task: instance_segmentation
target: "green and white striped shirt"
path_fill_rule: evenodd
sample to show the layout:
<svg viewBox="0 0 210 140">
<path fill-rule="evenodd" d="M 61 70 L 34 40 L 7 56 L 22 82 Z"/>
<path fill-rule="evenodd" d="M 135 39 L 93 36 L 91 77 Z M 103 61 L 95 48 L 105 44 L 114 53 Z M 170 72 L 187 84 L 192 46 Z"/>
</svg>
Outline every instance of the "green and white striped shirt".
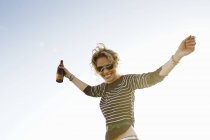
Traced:
<svg viewBox="0 0 210 140">
<path fill-rule="evenodd" d="M 117 123 L 126 120 L 128 120 L 134 123 L 134 102 L 135 98 L 134 93 L 136 89 L 140 89 L 149 87 L 156 84 L 164 79 L 164 77 L 159 75 L 160 70 L 161 72 L 161 67 L 154 72 L 150 72 L 141 74 L 131 74 L 123 75 L 118 79 L 112 83 L 108 84 L 106 83 L 102 83 L 98 85 L 94 86 L 89 86 L 84 89 L 84 93 L 89 96 L 96 97 L 101 97 L 100 106 L 100 108 L 106 120 L 106 124 L 108 125 Z"/>
</svg>

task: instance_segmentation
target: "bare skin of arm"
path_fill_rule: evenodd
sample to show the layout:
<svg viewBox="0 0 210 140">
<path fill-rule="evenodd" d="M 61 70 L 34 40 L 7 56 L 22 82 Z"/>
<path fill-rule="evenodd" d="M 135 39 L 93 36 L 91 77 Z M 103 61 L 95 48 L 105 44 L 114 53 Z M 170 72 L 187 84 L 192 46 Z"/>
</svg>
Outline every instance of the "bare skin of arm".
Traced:
<svg viewBox="0 0 210 140">
<path fill-rule="evenodd" d="M 182 41 L 179 47 L 174 55 L 173 54 L 169 61 L 166 62 L 162 67 L 162 69 L 159 74 L 162 76 L 167 76 L 176 65 L 183 57 L 188 55 L 192 53 L 195 49 L 196 42 L 195 41 L 195 37 L 193 36 L 188 36 L 187 38 Z"/>
<path fill-rule="evenodd" d="M 65 77 L 72 81 L 72 83 L 82 91 L 84 91 L 84 89 L 89 85 L 87 84 L 76 77 L 68 71 L 65 67 L 60 67 L 64 70 L 65 76 Z"/>
<path fill-rule="evenodd" d="M 162 76 L 167 76 L 176 65 L 184 56 L 188 55 L 194 51 L 195 50 L 195 46 L 196 42 L 195 43 L 195 38 L 194 36 L 190 36 L 188 37 L 182 41 L 179 47 L 176 52 L 171 58 L 170 60 L 165 63 L 162 67 L 162 69 L 159 74 Z M 77 87 L 82 91 L 88 86 L 88 84 L 82 81 L 69 72 L 65 67 L 59 67 L 63 69 L 64 69 L 65 75 L 65 77 L 71 80 L 73 84 Z"/>
</svg>

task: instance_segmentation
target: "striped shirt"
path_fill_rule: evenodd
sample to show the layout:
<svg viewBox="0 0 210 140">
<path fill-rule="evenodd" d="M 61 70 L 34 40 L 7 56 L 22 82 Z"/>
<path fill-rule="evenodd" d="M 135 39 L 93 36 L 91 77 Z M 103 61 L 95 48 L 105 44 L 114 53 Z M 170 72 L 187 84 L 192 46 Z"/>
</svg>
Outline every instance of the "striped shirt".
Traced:
<svg viewBox="0 0 210 140">
<path fill-rule="evenodd" d="M 131 74 L 123 75 L 118 79 L 112 83 L 108 84 L 106 83 L 102 83 L 98 85 L 94 86 L 89 86 L 84 89 L 84 93 L 89 96 L 96 97 L 101 97 L 100 106 L 100 108 L 106 120 L 106 124 L 108 125 L 123 121 L 124 120 L 128 120 L 132 122 L 134 122 L 134 102 L 135 98 L 134 93 L 136 89 L 140 89 L 149 87 L 156 84 L 164 79 L 164 77 L 159 75 L 160 70 L 161 72 L 161 67 L 154 72 L 150 72 L 141 74 Z"/>
</svg>

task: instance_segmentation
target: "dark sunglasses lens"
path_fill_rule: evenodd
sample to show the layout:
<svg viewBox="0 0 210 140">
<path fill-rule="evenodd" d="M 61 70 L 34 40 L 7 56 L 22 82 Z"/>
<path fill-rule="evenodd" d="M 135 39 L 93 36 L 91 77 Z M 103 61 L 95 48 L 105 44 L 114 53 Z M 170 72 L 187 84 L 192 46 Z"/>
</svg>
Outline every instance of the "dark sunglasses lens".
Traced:
<svg viewBox="0 0 210 140">
<path fill-rule="evenodd" d="M 101 71 L 103 67 L 97 67 L 97 71 L 100 72 Z"/>
<path fill-rule="evenodd" d="M 97 71 L 100 72 L 101 72 L 105 69 L 111 70 L 112 68 L 113 70 L 113 64 L 108 64 L 108 65 L 97 67 Z"/>
<path fill-rule="evenodd" d="M 109 70 L 113 69 L 113 64 L 110 64 L 105 67 Z"/>
</svg>

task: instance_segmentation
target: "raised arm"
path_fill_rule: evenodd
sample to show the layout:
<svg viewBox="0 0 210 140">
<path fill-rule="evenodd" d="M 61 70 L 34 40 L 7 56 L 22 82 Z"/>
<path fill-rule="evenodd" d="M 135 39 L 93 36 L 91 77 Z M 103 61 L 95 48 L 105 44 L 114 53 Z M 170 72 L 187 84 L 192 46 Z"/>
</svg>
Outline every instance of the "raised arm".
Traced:
<svg viewBox="0 0 210 140">
<path fill-rule="evenodd" d="M 64 69 L 65 76 L 64 74 L 64 76 L 70 80 L 71 82 L 72 80 L 72 83 L 82 91 L 84 91 L 84 89 L 89 85 L 87 84 L 76 77 L 71 73 L 69 72 L 67 68 L 63 67 L 60 68 Z"/>
<path fill-rule="evenodd" d="M 63 69 L 65 74 L 64 76 L 67 78 L 77 87 L 83 92 L 87 95 L 93 97 L 101 97 L 105 90 L 105 84 L 103 83 L 95 86 L 91 86 L 82 81 L 69 72 L 68 69 L 67 69 L 64 67 L 59 67 Z"/>
<path fill-rule="evenodd" d="M 162 67 L 162 69 L 159 74 L 161 75 L 159 76 L 167 76 L 170 72 L 183 57 L 188 55 L 192 53 L 195 49 L 196 41 L 195 42 L 195 37 L 190 35 L 191 36 L 189 36 L 185 39 L 182 41 L 175 54 L 171 56 L 170 60 L 165 63 Z"/>
</svg>

